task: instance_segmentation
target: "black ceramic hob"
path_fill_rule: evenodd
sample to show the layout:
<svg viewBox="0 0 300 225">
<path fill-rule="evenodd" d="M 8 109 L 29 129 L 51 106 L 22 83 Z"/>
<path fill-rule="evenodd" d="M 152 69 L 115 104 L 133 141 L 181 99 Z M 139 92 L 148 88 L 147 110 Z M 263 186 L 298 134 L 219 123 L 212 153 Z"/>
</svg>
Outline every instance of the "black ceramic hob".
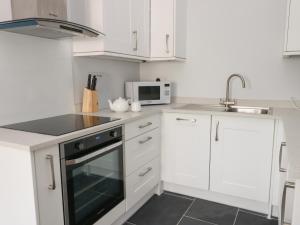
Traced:
<svg viewBox="0 0 300 225">
<path fill-rule="evenodd" d="M 43 134 L 47 135 L 58 136 L 69 133 L 88 128 L 100 125 L 114 121 L 119 119 L 109 117 L 105 117 L 85 115 L 71 114 L 64 115 L 42 119 L 13 124 L 2 126 L 4 128 L 23 131 L 27 132 Z"/>
</svg>

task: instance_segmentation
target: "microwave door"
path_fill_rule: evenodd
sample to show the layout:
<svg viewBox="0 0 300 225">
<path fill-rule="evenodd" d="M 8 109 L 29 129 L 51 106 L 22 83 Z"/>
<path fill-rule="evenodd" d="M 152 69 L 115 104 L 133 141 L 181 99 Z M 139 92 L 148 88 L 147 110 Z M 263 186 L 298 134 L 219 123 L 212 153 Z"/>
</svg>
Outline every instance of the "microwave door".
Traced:
<svg viewBox="0 0 300 225">
<path fill-rule="evenodd" d="M 147 86 L 138 86 L 138 101 L 140 101 L 142 105 L 149 104 L 156 104 L 160 102 L 161 98 L 161 86 L 159 85 L 149 85 Z"/>
</svg>

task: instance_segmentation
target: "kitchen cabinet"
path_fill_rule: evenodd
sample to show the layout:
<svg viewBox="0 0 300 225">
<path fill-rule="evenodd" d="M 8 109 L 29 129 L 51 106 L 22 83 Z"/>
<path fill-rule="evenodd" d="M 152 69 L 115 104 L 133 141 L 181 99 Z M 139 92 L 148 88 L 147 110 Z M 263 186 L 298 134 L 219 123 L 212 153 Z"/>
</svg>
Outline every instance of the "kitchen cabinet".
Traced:
<svg viewBox="0 0 300 225">
<path fill-rule="evenodd" d="M 186 0 L 167 0 L 163 1 L 157 0 L 151 0 L 151 41 L 151 60 L 165 60 L 166 58 L 173 59 L 186 59 L 186 36 L 187 2 Z"/>
<path fill-rule="evenodd" d="M 296 0 L 287 0 L 288 4 L 286 28 L 286 37 L 284 49 L 284 54 L 287 55 L 300 55 L 300 1 Z"/>
<path fill-rule="evenodd" d="M 274 120 L 270 119 L 261 119 L 241 117 L 219 116 L 213 116 L 212 122 L 211 145 L 211 173 L 210 186 L 212 191 L 229 195 L 258 201 L 267 203 L 269 201 L 270 185 L 272 162 L 273 141 L 274 129 Z"/>
<path fill-rule="evenodd" d="M 64 224 L 63 207 L 62 193 L 60 165 L 59 153 L 59 149 L 58 145 L 49 148 L 37 151 L 34 154 L 35 167 L 37 191 L 37 195 L 40 225 Z"/>
<path fill-rule="evenodd" d="M 144 57 L 149 55 L 149 23 L 150 1 L 151 0 L 91 0 L 84 2 L 80 0 L 69 1 L 70 13 L 70 20 L 82 24 L 89 26 L 104 33 L 106 37 L 90 38 L 75 38 L 73 42 L 73 51 L 76 56 L 106 56 L 104 55 L 110 56 L 130 58 Z M 83 10 L 83 16 L 81 14 Z"/>
<path fill-rule="evenodd" d="M 126 187 L 126 208 L 128 212 L 131 208 L 141 200 L 153 189 L 160 184 L 161 164 L 160 150 L 161 145 L 160 136 L 160 115 L 154 115 L 126 124 L 125 125 L 125 157 Z"/>
<path fill-rule="evenodd" d="M 166 0 L 162 1 L 156 0 L 90 0 L 86 1 L 80 0 L 69 0 L 70 21 L 85 25 L 91 27 L 104 33 L 106 37 L 90 38 L 75 38 L 73 41 L 73 51 L 75 56 L 103 56 L 119 58 L 124 58 L 142 61 L 171 60 L 179 59 L 181 60 L 186 58 L 186 20 L 187 0 Z"/>
<path fill-rule="evenodd" d="M 211 116 L 209 115 L 188 114 L 176 113 L 164 113 L 162 119 L 162 176 L 162 180 L 166 182 L 202 189 L 208 190 L 209 182 L 209 172 L 210 150 L 210 136 Z"/>
</svg>

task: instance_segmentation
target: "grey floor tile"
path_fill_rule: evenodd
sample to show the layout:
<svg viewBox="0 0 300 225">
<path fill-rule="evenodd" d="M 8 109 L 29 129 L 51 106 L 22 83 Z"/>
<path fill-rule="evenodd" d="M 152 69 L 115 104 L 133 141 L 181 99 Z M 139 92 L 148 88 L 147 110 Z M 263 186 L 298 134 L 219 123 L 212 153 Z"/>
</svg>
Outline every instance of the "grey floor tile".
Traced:
<svg viewBox="0 0 300 225">
<path fill-rule="evenodd" d="M 244 212 L 251 214 L 258 215 L 259 216 L 266 217 L 267 215 L 262 213 L 248 210 L 239 208 L 239 211 Z"/>
<path fill-rule="evenodd" d="M 137 225 L 176 225 L 180 220 L 191 204 L 192 200 L 187 199 L 169 195 L 163 194 L 160 196 L 155 196 L 150 199 L 140 210 L 127 221 Z"/>
<path fill-rule="evenodd" d="M 278 225 L 278 221 L 273 219 L 272 220 L 268 220 L 267 218 L 257 215 L 251 214 L 241 211 L 239 211 L 235 225 Z"/>
<path fill-rule="evenodd" d="M 184 217 L 179 224 L 180 225 L 211 225 L 213 224 L 209 223 L 198 220 L 190 218 Z"/>
<path fill-rule="evenodd" d="M 234 207 L 204 200 L 198 199 L 197 199 L 187 214 L 190 218 L 191 217 L 219 225 L 233 225 L 237 212 L 238 209 Z"/>
<path fill-rule="evenodd" d="M 176 196 L 189 199 L 193 200 L 196 198 L 189 196 L 185 195 L 172 192 L 166 191 L 164 191 L 164 194 Z"/>
</svg>

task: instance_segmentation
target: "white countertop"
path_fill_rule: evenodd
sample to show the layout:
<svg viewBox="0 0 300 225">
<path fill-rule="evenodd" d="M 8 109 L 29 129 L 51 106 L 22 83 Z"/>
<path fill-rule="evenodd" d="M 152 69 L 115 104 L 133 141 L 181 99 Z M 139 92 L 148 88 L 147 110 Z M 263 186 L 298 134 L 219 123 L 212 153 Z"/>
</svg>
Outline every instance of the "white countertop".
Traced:
<svg viewBox="0 0 300 225">
<path fill-rule="evenodd" d="M 286 140 L 288 144 L 289 176 L 290 177 L 300 178 L 300 110 L 275 108 L 271 115 L 258 115 L 242 113 L 231 113 L 206 109 L 190 110 L 182 108 L 178 109 L 178 106 L 182 106 L 183 104 L 172 105 L 160 106 L 149 106 L 143 107 L 142 111 L 137 113 L 132 112 L 120 113 L 116 113 L 106 110 L 91 114 L 89 115 L 104 116 L 108 116 L 121 119 L 109 123 L 89 128 L 60 136 L 52 136 L 32 133 L 1 128 L 0 129 L 0 146 L 4 146 L 13 148 L 33 151 L 47 147 L 89 134 L 120 125 L 151 115 L 158 113 L 165 112 L 192 113 L 218 115 L 235 116 L 252 117 L 266 119 L 281 119 L 283 122 L 286 136 Z"/>
</svg>

